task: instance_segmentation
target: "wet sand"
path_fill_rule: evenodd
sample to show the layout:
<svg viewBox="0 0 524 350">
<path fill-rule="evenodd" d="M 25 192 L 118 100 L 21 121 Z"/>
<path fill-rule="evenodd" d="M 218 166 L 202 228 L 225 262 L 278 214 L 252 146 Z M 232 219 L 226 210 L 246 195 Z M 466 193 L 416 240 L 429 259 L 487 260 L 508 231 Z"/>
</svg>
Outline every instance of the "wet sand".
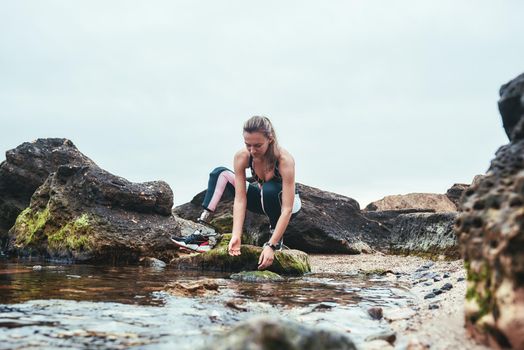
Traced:
<svg viewBox="0 0 524 350">
<path fill-rule="evenodd" d="M 448 349 L 487 350 L 488 348 L 477 344 L 467 336 L 464 327 L 464 297 L 466 290 L 465 272 L 462 260 L 448 261 L 433 261 L 422 258 L 410 256 L 398 256 L 378 254 L 363 254 L 359 255 L 309 255 L 313 272 L 340 273 L 375 273 L 392 280 L 396 280 L 410 290 L 415 297 L 414 302 L 408 309 L 389 310 L 383 309 L 384 317 L 398 336 L 394 348 L 401 349 Z M 392 348 L 386 341 L 376 341 L 368 343 L 365 349 L 383 349 Z M 439 289 L 447 283 L 451 283 L 452 288 L 432 298 L 423 298 L 435 289 Z M 431 305 L 438 308 L 430 309 Z"/>
</svg>

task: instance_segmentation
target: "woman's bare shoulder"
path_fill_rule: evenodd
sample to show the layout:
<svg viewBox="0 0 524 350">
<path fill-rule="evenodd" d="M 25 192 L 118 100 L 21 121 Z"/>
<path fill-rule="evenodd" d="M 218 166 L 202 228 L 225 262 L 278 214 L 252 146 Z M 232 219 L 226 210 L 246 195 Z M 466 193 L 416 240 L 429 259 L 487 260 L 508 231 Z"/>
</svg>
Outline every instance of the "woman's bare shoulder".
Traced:
<svg viewBox="0 0 524 350">
<path fill-rule="evenodd" d="M 250 155 L 248 150 L 246 149 L 242 149 L 237 152 L 236 153 L 234 159 L 235 165 L 242 165 L 245 167 L 247 167 L 249 162 L 249 157 Z"/>
<path fill-rule="evenodd" d="M 293 156 L 286 150 L 280 147 L 279 164 L 284 165 L 293 165 L 294 167 L 295 162 Z"/>
</svg>

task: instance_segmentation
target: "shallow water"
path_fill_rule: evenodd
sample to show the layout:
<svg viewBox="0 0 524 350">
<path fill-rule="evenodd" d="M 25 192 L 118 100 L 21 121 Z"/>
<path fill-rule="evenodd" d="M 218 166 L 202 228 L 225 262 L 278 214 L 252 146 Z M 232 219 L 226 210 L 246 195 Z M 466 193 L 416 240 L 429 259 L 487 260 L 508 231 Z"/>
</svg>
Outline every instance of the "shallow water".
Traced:
<svg viewBox="0 0 524 350">
<path fill-rule="evenodd" d="M 368 307 L 401 308 L 411 304 L 413 297 L 402 284 L 375 276 L 336 274 L 310 274 L 301 278 L 290 278 L 283 282 L 256 284 L 231 280 L 227 274 L 205 273 L 133 266 L 123 267 L 81 265 L 23 261 L 19 262 L 0 261 L 0 349 L 37 348 L 121 349 L 125 348 L 154 349 L 192 349 L 212 340 L 212 336 L 217 335 L 233 326 L 239 321 L 260 315 L 281 316 L 307 324 L 336 329 L 348 333 L 357 344 L 370 335 L 389 330 L 388 322 L 372 320 L 367 313 Z M 169 294 L 164 285 L 174 281 L 193 281 L 208 277 L 219 284 L 219 292 L 201 297 L 182 297 Z"/>
</svg>

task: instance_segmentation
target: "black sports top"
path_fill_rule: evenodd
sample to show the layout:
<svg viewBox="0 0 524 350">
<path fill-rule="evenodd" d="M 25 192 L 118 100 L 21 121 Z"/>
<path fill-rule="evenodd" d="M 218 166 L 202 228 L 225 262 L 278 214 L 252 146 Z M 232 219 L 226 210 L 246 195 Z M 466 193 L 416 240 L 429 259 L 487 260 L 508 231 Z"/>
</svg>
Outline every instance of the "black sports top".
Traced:
<svg viewBox="0 0 524 350">
<path fill-rule="evenodd" d="M 260 184 L 264 184 L 264 180 L 259 178 L 254 169 L 253 164 L 253 159 L 252 155 L 250 155 L 249 162 L 249 167 L 251 171 L 251 174 L 252 178 Z M 275 162 L 274 171 L 274 176 L 271 180 L 275 179 L 280 182 L 282 181 L 282 177 L 279 171 L 278 166 L 279 165 L 278 160 Z"/>
</svg>

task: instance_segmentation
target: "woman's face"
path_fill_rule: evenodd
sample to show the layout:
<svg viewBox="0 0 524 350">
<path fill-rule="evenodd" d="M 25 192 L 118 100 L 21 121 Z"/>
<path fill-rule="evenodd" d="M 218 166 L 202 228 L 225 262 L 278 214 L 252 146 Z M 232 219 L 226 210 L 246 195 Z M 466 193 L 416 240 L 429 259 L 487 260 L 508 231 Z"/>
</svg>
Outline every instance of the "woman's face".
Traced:
<svg viewBox="0 0 524 350">
<path fill-rule="evenodd" d="M 263 156 L 267 151 L 271 140 L 264 135 L 263 133 L 259 132 L 245 132 L 243 133 L 245 144 L 247 149 L 254 158 L 259 158 Z"/>
</svg>

